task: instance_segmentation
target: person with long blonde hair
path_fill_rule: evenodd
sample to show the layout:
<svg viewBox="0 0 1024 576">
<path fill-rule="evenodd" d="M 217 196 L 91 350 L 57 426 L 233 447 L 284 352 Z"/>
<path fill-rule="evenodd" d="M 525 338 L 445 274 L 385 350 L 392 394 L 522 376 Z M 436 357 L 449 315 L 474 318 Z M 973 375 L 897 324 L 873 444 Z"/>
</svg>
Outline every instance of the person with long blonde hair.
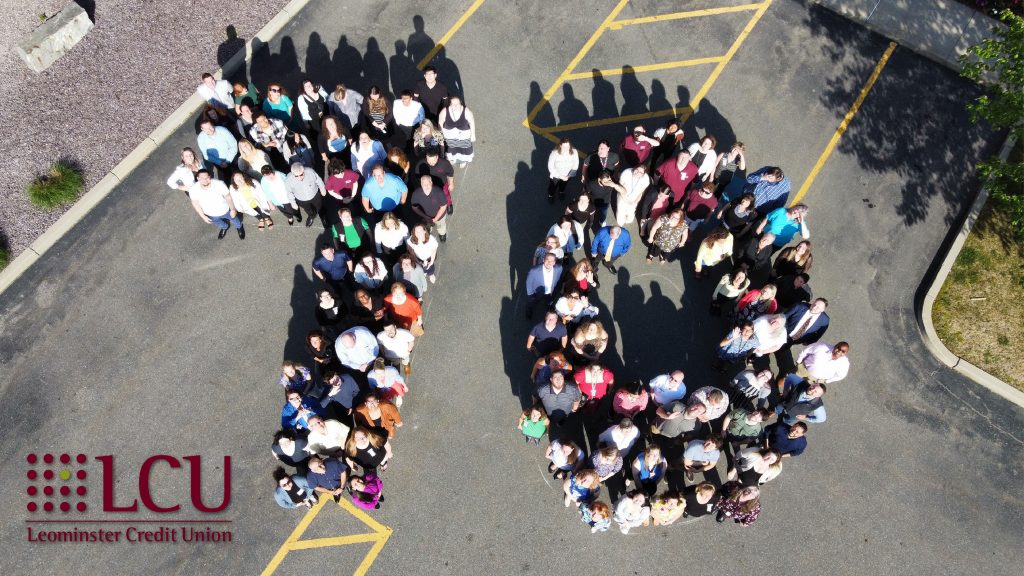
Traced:
<svg viewBox="0 0 1024 576">
<path fill-rule="evenodd" d="M 383 471 L 387 470 L 389 461 L 393 455 L 390 443 L 385 436 L 364 426 L 358 426 L 353 429 L 346 442 L 344 451 L 346 464 L 354 470 L 360 469 L 364 472 L 375 472 L 378 467 Z"/>
</svg>

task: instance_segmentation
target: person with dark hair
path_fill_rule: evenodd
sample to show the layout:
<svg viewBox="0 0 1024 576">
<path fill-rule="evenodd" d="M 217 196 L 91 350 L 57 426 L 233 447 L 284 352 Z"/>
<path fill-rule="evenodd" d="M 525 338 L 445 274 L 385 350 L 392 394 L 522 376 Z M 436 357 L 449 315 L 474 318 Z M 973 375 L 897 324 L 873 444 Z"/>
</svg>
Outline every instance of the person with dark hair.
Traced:
<svg viewBox="0 0 1024 576">
<path fill-rule="evenodd" d="M 594 228 L 599 228 L 605 225 L 611 204 L 616 195 L 625 193 L 625 189 L 613 180 L 612 173 L 606 170 L 601 172 L 596 179 L 589 180 L 580 193 L 587 195 L 590 203 L 594 208 L 591 224 Z"/>
<path fill-rule="evenodd" d="M 748 175 L 746 179 L 747 184 L 744 189 L 744 194 L 752 194 L 756 198 L 753 208 L 761 214 L 767 214 L 776 209 L 786 205 L 791 188 L 791 183 L 780 168 L 772 166 L 766 166 Z"/>
<path fill-rule="evenodd" d="M 296 216 L 301 223 L 302 217 L 294 198 L 289 197 L 286 176 L 269 165 L 261 167 L 261 176 L 260 185 L 267 200 L 271 202 L 277 210 L 286 216 L 289 226 L 293 225 Z"/>
<path fill-rule="evenodd" d="M 743 526 L 748 526 L 754 523 L 761 511 L 760 492 L 757 486 L 744 486 L 738 482 L 730 482 L 722 486 L 721 491 L 722 497 L 717 506 L 718 511 L 716 519 L 720 524 L 727 518 L 731 518 L 737 523 Z"/>
<path fill-rule="evenodd" d="M 275 500 L 280 507 L 287 509 L 293 509 L 301 507 L 310 509 L 318 500 L 314 491 L 310 489 L 309 485 L 303 473 L 289 475 L 283 467 L 278 467 L 272 472 L 277 485 L 275 492 Z"/>
<path fill-rule="evenodd" d="M 673 191 L 673 205 L 679 205 L 683 200 L 691 183 L 697 176 L 697 167 L 691 160 L 690 153 L 686 150 L 682 150 L 673 158 L 668 159 L 658 166 L 656 172 L 660 179 L 660 183 L 668 186 Z"/>
<path fill-rule="evenodd" d="M 534 310 L 539 302 L 545 302 L 545 308 L 550 308 L 553 303 L 552 300 L 561 281 L 562 267 L 554 254 L 547 254 L 542 263 L 530 269 L 526 279 L 526 291 L 528 296 L 525 314 L 527 318 L 531 318 Z"/>
<path fill-rule="evenodd" d="M 809 283 L 810 277 L 805 271 L 798 274 L 783 276 L 776 279 L 775 283 L 777 286 L 776 301 L 780 311 L 784 312 L 798 303 L 803 303 L 810 302 L 813 295 Z"/>
<path fill-rule="evenodd" d="M 806 347 L 799 355 L 797 361 L 797 374 L 815 382 L 828 383 L 837 382 L 844 379 L 848 374 L 850 365 L 848 356 L 849 350 L 849 343 L 842 341 L 833 346 L 818 341 Z"/>
<path fill-rule="evenodd" d="M 425 110 L 426 115 L 432 122 L 437 122 L 439 113 L 449 97 L 449 91 L 447 86 L 437 80 L 437 71 L 434 66 L 430 65 L 423 68 L 423 78 L 417 82 L 414 91 L 414 97 L 421 102 Z"/>
<path fill-rule="evenodd" d="M 649 400 L 649 394 L 642 380 L 633 380 L 622 385 L 615 393 L 612 399 L 612 405 L 613 417 L 616 415 L 633 419 L 647 408 Z"/>
<path fill-rule="evenodd" d="M 382 481 L 376 474 L 369 472 L 362 477 L 354 476 L 350 479 L 349 485 L 351 490 L 352 500 L 353 504 L 366 510 L 376 509 L 380 509 L 380 503 L 384 501 L 384 496 L 382 493 Z"/>
<path fill-rule="evenodd" d="M 234 109 L 234 101 L 231 83 L 224 79 L 218 80 L 210 73 L 203 73 L 201 77 L 201 82 L 196 91 L 204 102 L 221 110 L 227 112 Z"/>
<path fill-rule="evenodd" d="M 348 157 L 348 149 L 352 139 L 351 133 L 339 119 L 332 115 L 327 115 L 322 119 L 317 136 L 317 145 L 322 163 L 327 166 L 327 187 L 332 196 L 341 199 L 354 194 L 342 195 L 337 193 L 339 187 L 336 183 L 333 187 L 330 182 L 332 175 L 345 176 L 344 160 Z M 342 163 L 340 167 L 331 165 L 336 160 Z"/>
<path fill-rule="evenodd" d="M 631 471 L 632 480 L 636 488 L 642 492 L 649 498 L 653 497 L 657 492 L 658 484 L 665 474 L 668 467 L 667 461 L 663 455 L 659 446 L 654 443 L 649 443 L 645 449 L 632 460 Z"/>
<path fill-rule="evenodd" d="M 314 492 L 332 497 L 336 502 L 340 501 L 348 478 L 348 467 L 342 462 L 335 458 L 322 458 L 318 456 L 312 456 L 309 462 L 309 471 L 306 476 L 307 484 Z"/>
<path fill-rule="evenodd" d="M 369 134 L 372 140 L 384 143 L 391 141 L 395 134 L 394 119 L 389 99 L 378 85 L 371 85 L 363 102 L 360 118 L 360 125 L 363 132 Z"/>
<path fill-rule="evenodd" d="M 716 217 L 722 224 L 734 237 L 738 241 L 745 239 L 758 217 L 758 212 L 753 208 L 755 200 L 753 194 L 745 194 L 739 198 L 728 202 L 718 209 Z"/>
<path fill-rule="evenodd" d="M 262 231 L 266 228 L 273 228 L 274 223 L 269 214 L 272 210 L 271 204 L 264 197 L 262 190 L 258 190 L 253 180 L 243 172 L 234 172 L 229 189 L 231 200 L 236 211 L 247 215 L 256 218 L 258 223 L 258 230 Z"/>
<path fill-rule="evenodd" d="M 764 446 L 778 451 L 783 459 L 798 456 L 806 450 L 807 442 L 805 435 L 807 431 L 807 424 L 803 422 L 797 422 L 790 426 L 782 422 L 777 422 L 766 429 Z"/>
<path fill-rule="evenodd" d="M 809 240 L 809 230 L 806 223 L 808 208 L 805 204 L 797 204 L 788 208 L 782 207 L 769 212 L 754 231 L 759 235 L 764 231 L 774 234 L 773 251 L 779 251 L 799 233 L 802 240 Z"/>
<path fill-rule="evenodd" d="M 641 125 L 637 125 L 632 130 L 623 140 L 620 146 L 620 151 L 623 163 L 627 167 L 635 167 L 641 164 L 645 164 L 655 148 L 661 144 L 659 141 L 646 135 L 646 129 Z"/>
<path fill-rule="evenodd" d="M 412 174 L 421 176 L 428 175 L 433 178 L 435 187 L 440 187 L 444 194 L 448 204 L 448 215 L 454 215 L 453 194 L 455 190 L 454 168 L 447 158 L 443 158 L 442 147 L 432 147 L 426 149 L 422 158 L 414 168 Z"/>
<path fill-rule="evenodd" d="M 683 211 L 676 209 L 659 217 L 650 227 L 647 240 L 649 245 L 646 261 L 650 264 L 656 257 L 662 265 L 667 263 L 677 249 L 682 248 L 688 238 L 689 230 Z"/>
<path fill-rule="evenodd" d="M 305 343 L 306 352 L 313 358 L 315 368 L 314 373 L 321 376 L 326 370 L 335 370 L 338 368 L 337 361 L 330 348 L 330 341 L 322 330 L 318 329 L 308 331 Z"/>
<path fill-rule="evenodd" d="M 439 111 L 438 122 L 446 141 L 447 147 L 447 159 L 454 164 L 465 165 L 472 161 L 474 156 L 473 144 L 476 140 L 476 127 L 474 115 L 470 109 L 464 105 L 462 98 L 453 94 L 449 99 L 448 106 Z"/>
<path fill-rule="evenodd" d="M 554 203 L 556 194 L 564 201 L 566 187 L 569 181 L 576 176 L 580 162 L 578 153 L 568 138 L 563 138 L 549 155 L 547 165 L 549 176 L 549 181 L 547 191 L 547 198 L 550 203 Z"/>
<path fill-rule="evenodd" d="M 746 264 L 739 264 L 730 272 L 723 275 L 712 295 L 710 307 L 711 314 L 720 317 L 723 305 L 734 303 L 737 299 L 745 294 L 750 285 L 750 281 L 748 277 L 748 270 Z"/>
<path fill-rule="evenodd" d="M 585 188 L 588 182 L 597 179 L 602 172 L 614 173 L 617 169 L 619 164 L 619 155 L 611 150 L 608 140 L 603 139 L 598 142 L 597 149 L 584 160 L 580 173 L 581 177 L 581 182 Z"/>
<path fill-rule="evenodd" d="M 375 241 L 373 232 L 365 219 L 354 215 L 352 209 L 348 207 L 343 207 L 337 211 L 338 219 L 330 228 L 332 240 L 336 251 L 343 251 L 349 255 L 356 254 L 360 251 L 375 249 Z"/>
<path fill-rule="evenodd" d="M 363 426 L 385 435 L 390 439 L 394 437 L 398 428 L 403 425 L 402 417 L 398 409 L 393 403 L 383 399 L 375 391 L 365 394 L 363 403 L 354 409 L 353 416 L 357 426 Z"/>
<path fill-rule="evenodd" d="M 823 423 L 826 419 L 826 411 L 822 398 L 827 390 L 826 385 L 815 382 L 810 382 L 795 374 L 789 374 L 778 379 L 781 401 L 775 409 L 780 416 L 780 421 L 791 426 L 799 422 L 810 423 Z"/>
<path fill-rule="evenodd" d="M 322 120 L 329 115 L 328 94 L 321 86 L 307 78 L 302 81 L 302 92 L 297 99 L 297 106 L 303 126 L 308 137 L 313 140 L 317 140 L 320 134 Z"/>
<path fill-rule="evenodd" d="M 652 135 L 659 143 L 653 151 L 650 157 L 650 164 L 658 167 L 663 160 L 672 157 L 675 153 L 683 148 L 683 138 L 685 133 L 682 127 L 683 120 L 673 117 L 666 121 L 665 125 L 655 131 Z"/>
<path fill-rule="evenodd" d="M 400 93 L 399 101 L 395 103 L 392 112 L 398 134 L 394 140 L 394 143 L 404 149 L 408 148 L 414 129 L 425 117 L 425 109 L 421 102 L 414 100 L 413 90 L 403 89 Z"/>
<path fill-rule="evenodd" d="M 383 329 L 385 323 L 391 321 L 388 315 L 387 308 L 381 295 L 369 291 L 359 286 L 353 293 L 354 304 L 352 312 L 352 323 L 357 326 L 362 326 L 372 331 L 378 332 Z"/>
<path fill-rule="evenodd" d="M 759 235 L 752 236 L 738 253 L 738 263 L 748 266 L 749 274 L 766 276 L 771 264 L 771 257 L 774 252 L 775 235 L 767 232 Z"/>
<path fill-rule="evenodd" d="M 284 428 L 275 433 L 272 452 L 275 458 L 281 462 L 296 469 L 297 473 L 304 475 L 308 470 L 308 462 L 310 455 L 306 450 L 307 442 L 305 437 L 296 433 L 294 429 L 288 428 Z"/>
<path fill-rule="evenodd" d="M 662 216 L 668 214 L 672 207 L 672 191 L 667 185 L 661 184 L 648 188 L 640 202 L 637 213 L 639 230 L 642 235 L 648 237 L 654 223 L 658 221 Z"/>
<path fill-rule="evenodd" d="M 568 334 L 565 326 L 554 311 L 549 310 L 545 314 L 544 320 L 533 327 L 527 337 L 526 348 L 533 353 L 535 357 L 542 357 L 553 351 L 562 349 L 568 344 Z"/>
<path fill-rule="evenodd" d="M 565 373 L 558 371 L 551 374 L 548 381 L 537 388 L 535 395 L 543 405 L 547 415 L 555 427 L 563 423 L 568 416 L 578 410 L 582 397 L 581 393 L 575 382 L 566 382 Z"/>
<path fill-rule="evenodd" d="M 230 191 L 224 183 L 218 180 L 213 180 L 207 169 L 198 170 L 196 182 L 190 187 L 188 194 L 192 207 L 204 222 L 215 225 L 219 228 L 218 239 L 223 239 L 231 225 L 234 225 L 240 239 L 245 239 L 245 231 L 230 198 Z"/>
<path fill-rule="evenodd" d="M 393 366 L 402 368 L 407 377 L 411 371 L 411 353 L 415 345 L 415 337 L 409 330 L 399 327 L 394 320 L 389 318 L 383 322 L 382 330 L 377 335 L 377 339 L 382 356 L 385 361 Z"/>
<path fill-rule="evenodd" d="M 321 256 L 315 259 L 312 264 L 313 275 L 330 286 L 336 293 L 342 293 L 347 287 L 345 281 L 354 268 L 350 257 L 345 251 L 337 252 L 331 244 L 326 242 L 321 245 L 320 252 Z"/>
<path fill-rule="evenodd" d="M 282 409 L 281 418 L 282 428 L 298 430 L 308 430 L 308 419 L 320 413 L 321 409 L 319 404 L 316 399 L 310 396 L 304 396 L 301 392 L 293 390 L 285 390 L 286 401 Z"/>
<path fill-rule="evenodd" d="M 288 165 L 286 158 L 291 155 L 287 139 L 288 129 L 280 119 L 272 118 L 261 112 L 254 117 L 254 122 L 249 128 L 248 136 L 257 147 L 267 152 L 275 168 L 282 170 L 287 169 Z"/>
<path fill-rule="evenodd" d="M 333 369 L 324 371 L 321 380 L 323 384 L 322 395 L 318 400 L 319 408 L 324 415 L 335 420 L 348 422 L 356 403 L 356 400 L 360 393 L 360 388 L 352 376 L 344 373 L 340 374 Z"/>
</svg>

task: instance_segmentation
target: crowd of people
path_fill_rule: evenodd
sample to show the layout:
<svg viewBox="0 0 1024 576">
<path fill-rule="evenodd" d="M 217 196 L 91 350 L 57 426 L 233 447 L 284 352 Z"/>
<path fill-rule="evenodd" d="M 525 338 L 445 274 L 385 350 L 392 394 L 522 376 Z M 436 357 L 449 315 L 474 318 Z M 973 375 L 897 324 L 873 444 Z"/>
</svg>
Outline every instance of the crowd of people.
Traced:
<svg viewBox="0 0 1024 576">
<path fill-rule="evenodd" d="M 722 151 L 711 133 L 688 143 L 680 120 L 673 119 L 650 135 L 638 125 L 620 142 L 601 140 L 594 152 L 581 154 L 564 138 L 549 155 L 547 197 L 560 213 L 537 248 L 526 281 L 527 319 L 542 308 L 544 316 L 531 329 L 525 345 L 537 359 L 530 374 L 534 403 L 520 415 L 517 426 L 526 442 L 545 445 L 549 472 L 561 484 L 565 507 L 575 507 L 592 532 L 607 531 L 613 523 L 624 533 L 642 526 L 671 524 L 682 518 L 708 516 L 749 527 L 763 510 L 763 486 L 780 475 L 784 465 L 805 451 L 809 429 L 826 421 L 824 397 L 829 387 L 847 377 L 849 343 L 823 341 L 829 327 L 828 300 L 812 295 L 809 277 L 813 261 L 806 204 L 788 205 L 791 183 L 779 167 L 767 166 L 747 173 L 744 144 L 737 142 Z M 606 364 L 609 333 L 601 321 L 599 267 L 616 274 L 618 260 L 637 243 L 646 246 L 646 263 L 661 266 L 692 251 L 681 250 L 687 245 L 697 245 L 689 284 L 715 283 L 706 312 L 723 323 L 722 339 L 707 343 L 707 362 L 721 382 L 688 383 L 682 370 L 619 381 Z M 580 428 L 598 433 L 579 436 Z"/>
<path fill-rule="evenodd" d="M 294 100 L 279 83 L 270 83 L 262 93 L 249 82 L 229 82 L 205 73 L 197 90 L 206 104 L 198 123 L 196 148 L 183 148 L 180 163 L 166 183 L 184 193 L 201 220 L 216 225 L 221 240 L 233 226 L 244 241 L 244 218 L 251 218 L 260 232 L 273 230 L 276 222 L 319 224 L 319 255 L 311 265 L 318 284 L 310 298 L 317 327 L 305 336 L 305 357 L 284 360 L 279 381 L 284 398 L 279 430 L 273 435 L 272 452 L 280 465 L 273 470 L 276 503 L 285 508 L 310 508 L 322 498 L 347 498 L 363 509 L 379 508 L 384 499 L 382 475 L 394 457 L 393 439 L 403 424 L 401 409 L 412 367 L 411 354 L 418 338 L 425 334 L 422 303 L 429 286 L 436 282 L 439 245 L 447 240 L 447 220 L 454 214 L 455 166 L 472 162 L 476 137 L 473 113 L 437 78 L 437 70 L 428 66 L 415 86 L 402 89 L 394 101 L 380 86 L 370 86 L 365 96 L 339 83 L 331 92 L 306 79 Z"/>
</svg>

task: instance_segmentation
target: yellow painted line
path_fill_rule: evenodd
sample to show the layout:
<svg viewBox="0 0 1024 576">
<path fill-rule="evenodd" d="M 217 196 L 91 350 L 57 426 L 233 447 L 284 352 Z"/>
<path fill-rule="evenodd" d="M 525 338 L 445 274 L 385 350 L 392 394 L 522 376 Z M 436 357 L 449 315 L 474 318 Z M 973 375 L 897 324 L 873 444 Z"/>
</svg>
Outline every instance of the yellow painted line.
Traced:
<svg viewBox="0 0 1024 576">
<path fill-rule="evenodd" d="M 609 24 L 609 28 L 613 30 L 618 30 L 625 26 L 666 21 L 722 14 L 756 10 L 762 8 L 767 3 L 763 2 L 743 5 L 688 11 L 645 17 L 613 21 Z"/>
<path fill-rule="evenodd" d="M 701 88 L 700 88 L 691 101 L 690 108 L 696 110 L 701 102 L 726 66 L 729 63 L 745 40 L 772 3 L 773 0 L 768 0 L 758 5 L 760 6 L 737 38 Z"/>
<path fill-rule="evenodd" d="M 693 109 L 686 107 L 681 109 L 669 109 L 647 112 L 615 117 L 598 119 L 567 124 L 560 125 L 545 129 L 548 134 L 573 130 L 585 128 L 596 127 L 653 118 L 671 116 L 678 114 L 683 115 L 688 115 Z"/>
<path fill-rule="evenodd" d="M 630 70 L 619 68 L 573 73 L 564 77 L 565 81 L 584 79 L 588 79 L 598 75 L 603 76 L 611 76 L 636 73 L 664 70 L 676 68 L 702 65 L 716 63 L 720 62 L 725 56 L 691 59 L 637 66 L 629 66 Z"/>
<path fill-rule="evenodd" d="M 294 542 L 289 545 L 289 551 L 303 550 L 360 543 L 375 542 L 382 538 L 387 538 L 377 533 L 368 533 L 366 534 L 360 534 L 344 536 L 313 539 Z"/>
<path fill-rule="evenodd" d="M 374 520 L 370 515 L 347 500 L 343 499 L 339 501 L 339 505 L 344 509 L 364 523 L 365 525 L 378 534 L 391 533 L 391 529 Z"/>
<path fill-rule="evenodd" d="M 418 69 L 422 70 L 450 40 L 454 35 L 486 0 L 476 0 L 470 7 L 446 33 L 424 57 L 417 65 Z"/>
<path fill-rule="evenodd" d="M 355 571 L 353 576 L 364 576 L 367 572 L 383 548 L 389 537 L 381 537 L 372 547 Z"/>
<path fill-rule="evenodd" d="M 808 176 L 789 205 L 797 204 L 805 196 L 813 182 L 826 162 L 872 88 L 897 46 L 897 42 L 891 42 L 875 67 L 871 75 L 863 87 L 854 103 L 846 114 Z"/>
<path fill-rule="evenodd" d="M 552 142 L 556 144 L 560 144 L 560 139 L 556 137 L 551 134 L 550 129 L 541 128 L 531 123 L 528 126 L 529 129 L 536 134 L 543 137 Z"/>
<path fill-rule="evenodd" d="M 563 83 L 566 76 L 572 73 L 578 64 L 590 50 L 604 32 L 609 24 L 615 19 L 628 2 L 630 0 L 620 0 L 619 2 L 595 31 L 546 92 L 533 108 L 523 122 L 524 126 L 529 128 L 533 120 L 543 107 L 550 99 Z"/>
<path fill-rule="evenodd" d="M 289 551 L 289 546 L 299 539 L 303 532 L 306 530 L 313 520 L 322 509 L 329 498 L 324 497 L 320 499 L 316 505 L 306 513 L 302 519 L 283 544 L 277 551 L 263 571 L 261 576 L 268 576 L 275 571 Z"/>
</svg>

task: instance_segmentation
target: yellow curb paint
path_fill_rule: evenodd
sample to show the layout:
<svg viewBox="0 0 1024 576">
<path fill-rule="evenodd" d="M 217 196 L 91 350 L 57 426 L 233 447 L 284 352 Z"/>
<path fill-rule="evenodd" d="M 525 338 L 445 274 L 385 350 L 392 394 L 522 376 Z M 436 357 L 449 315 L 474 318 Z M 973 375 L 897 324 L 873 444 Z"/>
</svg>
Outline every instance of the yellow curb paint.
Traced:
<svg viewBox="0 0 1024 576">
<path fill-rule="evenodd" d="M 682 60 L 645 65 L 635 66 L 629 66 L 629 71 L 624 68 L 619 68 L 599 70 L 593 70 L 586 72 L 578 72 L 567 75 L 563 80 L 568 81 L 583 79 L 588 79 L 597 76 L 611 76 L 664 70 L 676 68 L 702 65 L 721 62 L 724 56 Z"/>
<path fill-rule="evenodd" d="M 289 544 L 289 551 L 293 551 L 326 547 L 346 545 L 360 543 L 375 542 L 382 538 L 381 534 L 373 533 L 361 534 L 343 536 L 313 539 L 309 540 L 302 540 Z"/>
<path fill-rule="evenodd" d="M 418 69 L 422 70 L 451 39 L 454 35 L 486 0 L 476 0 L 463 14 L 458 20 L 423 58 L 417 65 Z"/>
<path fill-rule="evenodd" d="M 819 173 L 866 98 L 897 46 L 897 42 L 891 42 L 875 67 L 871 75 L 863 87 L 854 103 L 844 117 L 842 121 L 794 198 L 790 203 L 791 206 L 801 201 L 807 193 Z"/>
<path fill-rule="evenodd" d="M 756 10 L 765 6 L 768 2 L 757 3 L 742 5 L 679 12 L 653 16 L 614 21 L 609 24 L 609 28 L 613 30 L 618 30 L 625 26 L 658 22 L 690 18 L 748 11 Z"/>
</svg>

